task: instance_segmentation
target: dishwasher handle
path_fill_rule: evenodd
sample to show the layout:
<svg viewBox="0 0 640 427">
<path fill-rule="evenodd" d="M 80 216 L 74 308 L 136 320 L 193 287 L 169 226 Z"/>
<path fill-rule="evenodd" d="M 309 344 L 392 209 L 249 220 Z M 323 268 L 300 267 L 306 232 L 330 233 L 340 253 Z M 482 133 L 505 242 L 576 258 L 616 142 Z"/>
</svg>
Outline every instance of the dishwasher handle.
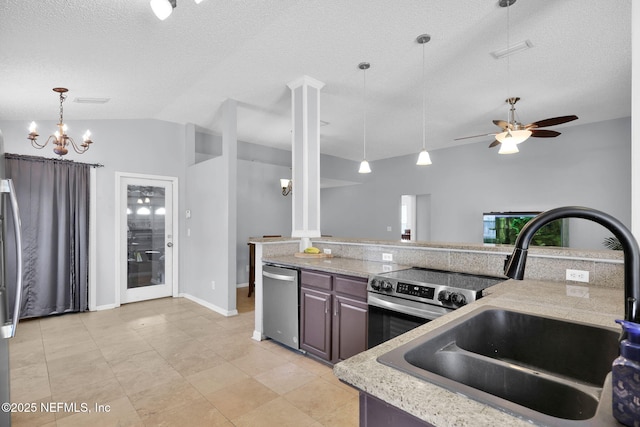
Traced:
<svg viewBox="0 0 640 427">
<path fill-rule="evenodd" d="M 276 274 L 265 271 L 263 271 L 263 277 L 271 278 L 277 280 L 291 281 L 292 282 L 296 281 L 296 277 L 294 276 Z"/>
</svg>

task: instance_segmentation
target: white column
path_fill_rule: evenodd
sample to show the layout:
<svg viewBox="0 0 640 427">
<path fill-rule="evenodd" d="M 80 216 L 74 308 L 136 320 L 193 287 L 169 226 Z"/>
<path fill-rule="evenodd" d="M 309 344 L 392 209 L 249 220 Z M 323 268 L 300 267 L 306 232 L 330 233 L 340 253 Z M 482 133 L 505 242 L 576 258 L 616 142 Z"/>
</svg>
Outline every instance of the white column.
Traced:
<svg viewBox="0 0 640 427">
<path fill-rule="evenodd" d="M 224 165 L 227 170 L 226 182 L 227 188 L 227 208 L 228 212 L 227 221 L 227 246 L 226 251 L 228 255 L 227 264 L 227 272 L 228 282 L 226 302 L 226 309 L 237 315 L 236 300 L 236 281 L 237 272 L 236 268 L 237 224 L 237 101 L 233 99 L 226 99 L 221 107 L 223 112 L 222 135 L 222 146 Z"/>
<path fill-rule="evenodd" d="M 306 75 L 288 84 L 292 94 L 292 181 L 293 185 L 292 196 L 292 237 L 301 237 L 301 250 L 311 245 L 309 238 L 320 237 L 320 91 L 325 84 Z"/>
</svg>

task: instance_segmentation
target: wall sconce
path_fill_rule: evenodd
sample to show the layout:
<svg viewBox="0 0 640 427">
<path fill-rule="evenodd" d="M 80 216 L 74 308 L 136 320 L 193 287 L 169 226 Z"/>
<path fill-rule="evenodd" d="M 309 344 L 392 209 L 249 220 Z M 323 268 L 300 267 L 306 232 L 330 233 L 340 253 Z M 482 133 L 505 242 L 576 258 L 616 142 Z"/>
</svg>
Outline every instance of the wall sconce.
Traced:
<svg viewBox="0 0 640 427">
<path fill-rule="evenodd" d="M 292 190 L 292 181 L 289 179 L 280 179 L 280 182 L 282 190 L 282 194 L 283 196 L 287 196 Z"/>
</svg>

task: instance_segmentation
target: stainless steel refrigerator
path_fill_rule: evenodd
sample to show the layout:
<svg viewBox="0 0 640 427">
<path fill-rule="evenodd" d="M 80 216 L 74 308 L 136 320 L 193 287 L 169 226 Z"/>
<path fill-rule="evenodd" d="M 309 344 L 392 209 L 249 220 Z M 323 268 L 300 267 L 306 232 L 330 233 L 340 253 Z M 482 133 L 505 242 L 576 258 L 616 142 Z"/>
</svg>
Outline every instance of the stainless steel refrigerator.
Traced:
<svg viewBox="0 0 640 427">
<path fill-rule="evenodd" d="M 0 131 L 0 265 L 0 405 L 10 402 L 9 341 L 15 334 L 19 318 L 22 294 L 22 251 L 19 210 L 12 181 L 5 178 L 4 143 L 2 132 Z M 15 251 L 15 256 L 10 257 L 16 261 L 15 278 L 14 283 L 7 283 L 6 266 L 6 251 Z M 6 241 L 7 215 L 11 215 L 14 229 L 15 243 Z M 7 407 L 3 405 L 0 415 L 0 426 L 11 426 L 11 411 L 6 411 Z M 9 305 L 9 293 L 15 294 L 13 309 Z"/>
</svg>

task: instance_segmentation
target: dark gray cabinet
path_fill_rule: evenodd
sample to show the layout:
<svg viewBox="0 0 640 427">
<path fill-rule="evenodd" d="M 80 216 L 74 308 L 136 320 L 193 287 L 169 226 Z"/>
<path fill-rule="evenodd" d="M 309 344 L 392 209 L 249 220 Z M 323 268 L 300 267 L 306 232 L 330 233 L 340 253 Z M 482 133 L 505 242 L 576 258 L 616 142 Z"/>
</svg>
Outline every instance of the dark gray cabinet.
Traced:
<svg viewBox="0 0 640 427">
<path fill-rule="evenodd" d="M 327 360 L 331 359 L 331 294 L 308 288 L 303 286 L 300 293 L 301 297 L 300 342 L 300 348 L 321 358 Z"/>
<path fill-rule="evenodd" d="M 300 348 L 322 359 L 335 363 L 348 358 L 367 349 L 367 318 L 368 308 L 366 300 L 366 279 L 357 277 L 345 276 L 306 270 L 301 270 L 301 293 Z"/>
<path fill-rule="evenodd" d="M 434 427 L 432 424 L 425 422 L 398 408 L 373 396 L 361 391 L 359 397 L 359 405 L 360 417 L 359 423 L 360 427 L 385 427 L 392 426 L 415 427 Z"/>
<path fill-rule="evenodd" d="M 359 301 L 339 295 L 333 295 L 334 314 L 332 327 L 333 337 L 332 341 L 333 349 L 333 354 L 332 361 L 335 363 L 346 359 L 367 349 L 367 315 L 368 307 L 366 301 Z"/>
</svg>

